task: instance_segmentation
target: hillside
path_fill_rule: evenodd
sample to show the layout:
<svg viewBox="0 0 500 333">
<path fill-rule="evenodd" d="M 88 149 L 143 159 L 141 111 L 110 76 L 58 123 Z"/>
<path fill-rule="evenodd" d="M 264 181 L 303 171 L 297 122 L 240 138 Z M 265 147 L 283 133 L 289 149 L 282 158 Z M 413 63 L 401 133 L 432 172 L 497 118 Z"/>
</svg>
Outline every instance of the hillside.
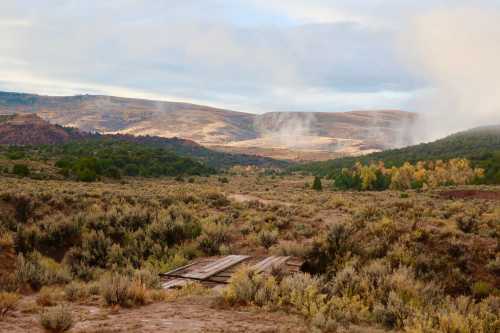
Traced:
<svg viewBox="0 0 500 333">
<path fill-rule="evenodd" d="M 358 161 L 365 164 L 374 161 L 383 161 L 386 166 L 399 166 L 406 162 L 414 163 L 423 160 L 447 160 L 453 158 L 468 158 L 477 166 L 487 168 L 491 178 L 497 178 L 500 182 L 500 174 L 497 175 L 500 169 L 500 125 L 497 126 L 491 126 L 475 128 L 467 131 L 457 133 L 436 141 L 407 147 L 379 152 L 359 157 L 354 157 L 342 158 L 328 161 L 311 163 L 296 167 L 297 170 L 309 171 L 317 175 L 326 176 L 339 169 L 352 167 Z"/>
<path fill-rule="evenodd" d="M 81 149 L 93 149 L 92 145 L 100 142 L 104 143 L 108 142 L 127 143 L 143 146 L 152 149 L 164 149 L 183 157 L 193 158 L 204 163 L 211 168 L 220 169 L 226 169 L 236 165 L 268 167 L 278 168 L 288 166 L 287 162 L 274 160 L 263 157 L 239 154 L 233 154 L 215 151 L 204 147 L 192 141 L 178 138 L 164 138 L 151 136 L 113 135 L 105 135 L 83 132 L 76 129 L 51 124 L 34 114 L 25 114 L 23 115 L 10 115 L 0 117 L 0 144 L 20 146 L 32 146 L 62 144 L 79 145 Z M 19 148 L 17 153 L 23 155 L 36 154 L 50 150 L 40 147 L 36 148 L 31 147 L 27 149 Z M 10 153 L 15 155 L 12 148 Z M 30 153 L 22 152 L 26 150 Z"/>
<path fill-rule="evenodd" d="M 34 114 L 27 114 L 25 115 L 16 115 L 0 117 L 0 144 L 23 145 L 50 144 L 56 144 L 68 142 L 72 140 L 76 140 L 81 139 L 89 135 L 71 128 L 67 128 L 57 125 L 50 124 Z"/>
<path fill-rule="evenodd" d="M 340 112 L 336 113 L 304 112 L 270 112 L 259 115 L 190 104 L 104 96 L 85 95 L 65 97 L 56 97 L 14 93 L 0 92 L 0 114 L 27 113 L 36 113 L 51 123 L 78 128 L 84 131 L 97 132 L 104 134 L 128 134 L 138 136 L 155 136 L 168 138 L 177 137 L 194 141 L 200 144 L 217 149 L 240 153 L 252 152 L 265 156 L 299 160 L 324 159 L 348 155 L 358 155 L 411 144 L 411 129 L 415 114 L 394 110 Z"/>
</svg>

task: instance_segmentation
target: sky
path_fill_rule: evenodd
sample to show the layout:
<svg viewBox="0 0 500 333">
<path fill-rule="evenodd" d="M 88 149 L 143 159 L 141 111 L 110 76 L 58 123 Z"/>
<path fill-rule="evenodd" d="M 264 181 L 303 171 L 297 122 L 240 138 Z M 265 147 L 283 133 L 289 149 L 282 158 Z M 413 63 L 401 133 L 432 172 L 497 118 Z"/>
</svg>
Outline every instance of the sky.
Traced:
<svg viewBox="0 0 500 333">
<path fill-rule="evenodd" d="M 491 57 L 500 42 L 499 1 L 427 0 L 185 0 L 1 0 L 0 5 L 0 90 L 26 92 L 52 95 L 101 94 L 196 103 L 255 113 L 274 111 L 338 111 L 376 109 L 402 109 L 450 117 L 445 108 L 468 108 L 474 100 L 484 100 L 485 111 L 479 115 L 482 123 L 499 114 L 496 106 L 498 90 L 490 89 L 483 95 L 481 83 L 486 75 L 492 85 L 498 81 L 489 77 L 497 74 L 496 55 Z M 463 109 L 459 114 L 456 127 L 470 121 L 470 111 Z"/>
</svg>

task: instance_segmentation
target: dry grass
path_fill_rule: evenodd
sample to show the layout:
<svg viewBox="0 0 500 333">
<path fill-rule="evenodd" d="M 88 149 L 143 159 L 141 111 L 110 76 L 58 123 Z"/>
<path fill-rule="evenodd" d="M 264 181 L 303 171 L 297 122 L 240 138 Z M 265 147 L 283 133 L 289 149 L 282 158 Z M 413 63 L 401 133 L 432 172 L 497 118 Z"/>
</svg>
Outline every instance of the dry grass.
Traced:
<svg viewBox="0 0 500 333">
<path fill-rule="evenodd" d="M 5 214 L 0 220 L 3 246 L 23 252 L 16 264 L 17 288 L 28 285 L 34 290 L 44 287 L 37 297 L 42 305 L 57 304 L 60 300 L 51 301 L 45 294 L 48 287 L 61 286 L 67 301 L 82 302 L 94 295 L 108 305 L 136 306 L 196 294 L 205 295 L 206 290 L 191 286 L 179 291 L 165 293 L 159 289 L 158 272 L 178 267 L 197 257 L 216 254 L 240 253 L 260 255 L 274 254 L 300 256 L 306 260 L 306 269 L 322 280 L 318 287 L 305 290 L 298 281 L 247 278 L 238 292 L 255 291 L 253 295 L 230 297 L 232 303 L 248 303 L 270 308 L 283 308 L 305 315 L 313 326 L 326 328 L 349 323 L 365 323 L 415 331 L 427 320 L 433 323 L 432 329 L 441 330 L 454 320 L 473 322 L 461 314 L 459 298 L 466 297 L 470 308 L 481 323 L 485 323 L 498 299 L 499 236 L 500 232 L 498 202 L 485 200 L 448 200 L 432 192 L 350 192 L 330 192 L 326 181 L 323 193 L 305 189 L 303 184 L 312 182 L 311 178 L 298 176 L 276 177 L 253 175 L 230 175 L 226 184 L 215 177 L 194 179 L 193 183 L 182 183 L 166 179 L 150 180 L 128 179 L 121 183 L 81 183 L 0 178 L 0 207 Z M 284 281 L 295 286 L 287 288 Z"/>
<path fill-rule="evenodd" d="M 61 305 L 60 306 L 54 307 L 48 309 L 43 311 L 40 315 L 40 323 L 44 329 L 49 332 L 56 333 L 60 333 L 68 331 L 74 325 L 74 321 L 72 313 L 65 306 Z"/>
<path fill-rule="evenodd" d="M 0 292 L 0 319 L 5 316 L 10 312 L 14 311 L 17 307 L 18 302 L 20 298 L 19 294 L 7 292 Z"/>
</svg>

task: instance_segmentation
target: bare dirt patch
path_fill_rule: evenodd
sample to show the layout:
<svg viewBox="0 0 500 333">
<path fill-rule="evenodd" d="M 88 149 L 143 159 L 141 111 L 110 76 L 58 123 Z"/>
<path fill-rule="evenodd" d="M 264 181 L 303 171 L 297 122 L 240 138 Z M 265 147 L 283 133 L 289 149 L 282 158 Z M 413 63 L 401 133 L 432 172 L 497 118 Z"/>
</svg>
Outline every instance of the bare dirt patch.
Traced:
<svg viewBox="0 0 500 333">
<path fill-rule="evenodd" d="M 261 310 L 249 308 L 235 309 L 221 309 L 213 307 L 213 298 L 193 297 L 174 301 L 157 303 L 139 308 L 129 309 L 118 309 L 104 308 L 96 306 L 68 304 L 77 322 L 71 332 L 82 333 L 107 332 L 171 332 L 175 333 L 194 332 L 222 332 L 226 333 L 246 332 L 269 333 L 273 332 L 304 333 L 309 331 L 304 321 L 300 317 L 279 312 L 266 312 Z M 32 314 L 17 312 L 0 323 L 0 332 L 20 333 L 28 331 L 32 333 L 44 332 L 39 323 L 37 314 Z"/>
<path fill-rule="evenodd" d="M 292 204 L 291 203 L 277 200 L 271 200 L 263 199 L 257 196 L 246 194 L 229 194 L 228 197 L 231 200 L 241 203 L 256 201 L 267 205 L 277 205 L 292 206 Z"/>
</svg>

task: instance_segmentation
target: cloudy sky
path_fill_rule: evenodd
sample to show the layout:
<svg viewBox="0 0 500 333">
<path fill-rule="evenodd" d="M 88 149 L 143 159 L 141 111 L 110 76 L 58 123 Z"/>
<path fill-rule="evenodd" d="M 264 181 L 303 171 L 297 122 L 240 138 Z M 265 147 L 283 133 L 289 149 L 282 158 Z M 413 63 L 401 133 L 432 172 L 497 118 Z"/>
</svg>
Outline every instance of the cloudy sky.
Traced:
<svg viewBox="0 0 500 333">
<path fill-rule="evenodd" d="M 29 92 L 58 95 L 89 93 L 192 102 L 252 112 L 283 111 L 343 111 L 352 109 L 395 108 L 418 111 L 427 107 L 421 98 L 458 80 L 471 78 L 458 76 L 450 78 L 449 73 L 471 63 L 474 59 L 453 62 L 450 68 L 447 62 L 450 52 L 466 50 L 470 42 L 485 34 L 480 24 L 490 19 L 488 43 L 500 43 L 496 21 L 499 8 L 498 1 L 426 0 L 415 1 L 393 0 L 104 0 L 1 0 L 0 5 L 0 90 Z M 441 49 L 457 32 L 473 16 L 474 27 L 464 42 Z M 475 80 L 485 74 L 473 72 Z M 446 59 L 435 64 L 436 57 Z"/>
</svg>

